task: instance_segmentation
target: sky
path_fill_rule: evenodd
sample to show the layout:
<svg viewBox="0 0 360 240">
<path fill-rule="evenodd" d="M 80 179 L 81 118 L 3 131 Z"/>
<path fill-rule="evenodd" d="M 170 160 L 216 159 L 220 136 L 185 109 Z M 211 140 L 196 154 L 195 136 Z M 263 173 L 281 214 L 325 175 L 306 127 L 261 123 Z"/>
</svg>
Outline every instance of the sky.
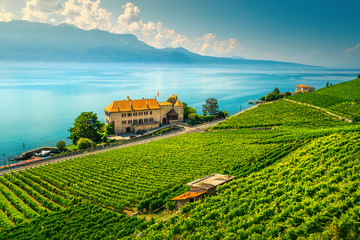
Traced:
<svg viewBox="0 0 360 240">
<path fill-rule="evenodd" d="M 183 47 L 191 51 L 204 55 L 227 57 L 242 57 L 252 59 L 261 59 L 283 61 L 332 67 L 360 68 L 360 35 L 359 18 L 360 0 L 300 0 L 176 0 L 135 0 L 131 1 L 117 0 L 0 0 L 0 21 L 23 20 L 48 23 L 56 25 L 63 23 L 72 24 L 83 29 L 98 29 L 118 34 L 129 33 L 136 35 L 139 39 L 156 48 L 175 47 Z"/>
</svg>

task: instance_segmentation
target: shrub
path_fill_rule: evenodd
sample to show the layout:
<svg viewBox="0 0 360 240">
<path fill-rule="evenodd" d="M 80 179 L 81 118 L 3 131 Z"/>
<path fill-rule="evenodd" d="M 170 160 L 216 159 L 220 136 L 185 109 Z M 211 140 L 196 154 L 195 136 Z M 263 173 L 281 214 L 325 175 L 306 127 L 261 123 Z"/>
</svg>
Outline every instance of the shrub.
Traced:
<svg viewBox="0 0 360 240">
<path fill-rule="evenodd" d="M 92 143 L 90 139 L 86 138 L 80 138 L 77 144 L 77 145 L 79 149 L 83 149 L 90 148 L 92 145 Z"/>
<path fill-rule="evenodd" d="M 65 149 L 66 143 L 65 141 L 58 141 L 56 145 L 57 149 L 61 152 Z"/>
</svg>

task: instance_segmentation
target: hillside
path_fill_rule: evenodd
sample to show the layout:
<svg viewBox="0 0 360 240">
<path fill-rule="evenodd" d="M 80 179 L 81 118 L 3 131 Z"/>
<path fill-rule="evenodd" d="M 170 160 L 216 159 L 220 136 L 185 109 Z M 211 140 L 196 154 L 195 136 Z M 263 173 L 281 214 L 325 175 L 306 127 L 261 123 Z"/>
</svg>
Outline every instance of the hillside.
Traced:
<svg viewBox="0 0 360 240">
<path fill-rule="evenodd" d="M 307 103 L 324 108 L 328 109 L 330 111 L 339 115 L 356 121 L 360 121 L 360 79 L 354 79 L 354 80 L 341 83 L 331 86 L 320 89 L 314 92 L 296 94 L 288 98 L 297 101 Z"/>
<path fill-rule="evenodd" d="M 152 47 L 141 41 L 131 34 L 115 34 L 104 31 L 96 30 L 90 30 L 86 31 L 71 25 L 63 24 L 56 26 L 48 24 L 16 20 L 9 22 L 0 22 L 0 61 L 36 61 L 59 62 L 110 62 L 133 63 L 170 63 L 193 64 L 234 64 L 246 67 L 285 68 L 313 68 L 313 66 L 284 62 L 243 59 L 213 57 L 200 55 L 189 51 L 183 48 L 169 48 L 159 49 Z"/>
<path fill-rule="evenodd" d="M 241 239 L 295 238 L 333 239 L 357 237 L 360 228 L 358 203 L 360 194 L 358 190 L 358 175 L 360 146 L 358 142 L 360 126 L 356 123 L 349 123 L 337 120 L 319 110 L 291 102 L 277 101 L 250 110 L 229 119 L 207 132 L 183 135 L 145 144 L 106 152 L 30 169 L 0 177 L 0 239 L 45 239 L 51 237 L 63 239 L 109 239 L 126 238 L 133 239 L 137 236 L 146 239 L 196 239 L 200 237 L 207 239 L 218 239 L 222 238 Z M 218 195 L 184 207 L 179 215 L 174 213 L 170 198 L 187 190 L 182 184 L 214 172 L 235 175 L 237 179 L 221 188 Z M 168 209 L 163 214 L 151 214 L 152 220 L 144 213 L 131 217 L 123 213 L 152 210 L 162 206 Z M 262 126 L 268 126 L 270 130 L 252 130 Z M 168 221 L 162 221 L 173 214 Z"/>
</svg>

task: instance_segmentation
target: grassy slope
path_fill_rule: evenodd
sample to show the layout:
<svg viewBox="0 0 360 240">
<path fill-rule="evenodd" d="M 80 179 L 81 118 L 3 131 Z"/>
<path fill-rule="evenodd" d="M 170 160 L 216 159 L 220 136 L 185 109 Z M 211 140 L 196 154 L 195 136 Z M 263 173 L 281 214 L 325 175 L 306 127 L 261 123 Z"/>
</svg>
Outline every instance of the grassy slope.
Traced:
<svg viewBox="0 0 360 240">
<path fill-rule="evenodd" d="M 356 80 L 349 81 L 331 86 L 320 89 L 314 92 L 297 94 L 290 97 L 290 99 L 315 105 L 324 108 L 328 109 L 333 112 L 345 117 L 355 120 L 360 120 L 360 79 L 354 79 Z"/>
<path fill-rule="evenodd" d="M 39 189 L 38 184 L 49 191 L 42 194 L 50 201 L 39 201 L 39 209 L 29 207 L 21 211 L 15 205 L 9 206 L 9 199 L 0 200 L 0 213 L 7 211 L 20 219 L 19 223 L 11 223 L 19 226 L 2 232 L 1 236 L 5 239 L 12 239 L 15 235 L 19 239 L 26 239 L 24 232 L 33 232 L 37 238 L 43 238 L 56 229 L 66 238 L 77 236 L 71 229 L 87 221 L 87 215 L 91 218 L 93 214 L 81 208 L 83 204 L 96 204 L 111 209 L 120 209 L 124 206 L 136 205 L 140 200 L 167 189 L 177 184 L 192 180 L 213 172 L 220 172 L 233 174 L 241 178 L 235 182 L 233 191 L 226 192 L 225 188 L 220 198 L 231 199 L 232 192 L 245 197 L 249 192 L 243 195 L 241 188 L 243 182 L 253 178 L 248 176 L 255 173 L 264 178 L 254 186 L 253 191 L 260 182 L 266 183 L 265 179 L 272 179 L 272 175 L 266 170 L 274 167 L 281 159 L 297 149 L 311 144 L 319 139 L 324 139 L 325 144 L 328 135 L 335 134 L 334 136 L 345 134 L 350 139 L 354 131 L 359 129 L 358 125 L 339 122 L 308 107 L 303 110 L 311 114 L 299 115 L 299 108 L 293 108 L 293 105 L 280 101 L 277 103 L 264 105 L 264 109 L 268 106 L 275 115 L 283 115 L 289 121 L 298 125 L 288 124 L 279 118 L 283 126 L 270 131 L 259 131 L 243 129 L 234 131 L 220 131 L 186 135 L 133 147 L 90 156 L 33 169 L 1 179 L 0 189 L 11 192 L 7 186 L 16 185 L 19 179 L 30 184 L 28 190 L 34 188 Z M 185 214 L 168 222 L 166 226 L 154 224 L 144 232 L 145 237 L 162 234 L 181 238 L 186 235 L 192 234 L 191 225 L 198 226 L 197 221 L 188 223 L 189 229 L 183 228 Z M 92 226 L 88 226 L 90 232 L 86 232 L 85 227 L 79 230 L 86 236 L 92 238 L 104 235 L 108 230 L 100 227 L 104 218 L 108 215 L 108 210 L 101 213 L 95 213 L 97 219 Z M 253 109 L 250 117 L 246 117 L 247 121 L 262 119 L 264 126 L 269 121 L 276 125 L 282 125 L 270 118 L 264 118 L 263 112 Z M 214 226 L 220 235 L 230 233 L 225 223 L 230 220 L 224 220 L 220 226 Z M 68 211 L 74 211 L 78 216 L 74 221 L 74 225 L 66 225 Z M 110 236 L 116 237 L 127 227 L 127 223 L 118 226 Z M 36 196 L 41 200 L 36 194 L 31 195 L 24 191 L 24 187 L 20 190 L 24 200 Z M 214 217 L 210 212 L 202 212 L 204 218 L 210 221 Z M 213 208 L 209 197 L 210 205 L 203 205 L 197 201 L 193 206 L 205 206 L 205 208 Z M 306 127 L 315 115 L 316 123 L 310 128 Z M 273 108 L 278 105 L 288 107 L 285 115 L 283 108 Z M 141 227 L 133 230 L 136 234 L 146 227 Z M 329 144 L 328 151 L 334 152 L 333 148 L 334 144 Z M 56 219 L 57 224 L 47 224 L 52 219 Z M 64 210 L 55 211 L 48 208 L 59 208 Z M 304 176 L 299 170 L 297 178 Z M 5 229 L 12 224 L 7 222 L 7 226 L 1 227 Z M 240 216 L 237 221 L 245 221 Z M 12 217 L 1 214 L 7 219 Z M 77 207 L 77 202 L 84 202 Z M 230 203 L 239 200 L 235 198 Z M 253 203 L 253 207 L 260 207 Z M 24 215 L 28 211 L 28 218 Z M 36 184 L 30 182 L 36 180 Z M 202 234 L 208 234 L 205 230 Z M 256 211 L 261 212 L 261 208 Z"/>
</svg>

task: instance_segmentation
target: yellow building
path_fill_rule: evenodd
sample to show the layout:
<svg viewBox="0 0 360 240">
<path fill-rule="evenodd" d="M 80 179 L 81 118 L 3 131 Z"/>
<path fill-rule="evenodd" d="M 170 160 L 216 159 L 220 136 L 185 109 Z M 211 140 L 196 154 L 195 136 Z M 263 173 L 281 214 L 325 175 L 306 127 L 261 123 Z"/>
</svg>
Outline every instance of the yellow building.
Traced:
<svg viewBox="0 0 360 240">
<path fill-rule="evenodd" d="M 164 102 L 159 102 L 155 99 L 146 99 L 132 100 L 128 96 L 126 100 L 114 101 L 104 109 L 105 115 L 105 123 L 108 124 L 113 123 L 115 133 L 136 132 L 140 130 L 147 130 L 158 127 L 160 124 L 170 124 L 183 121 L 183 105 L 179 100 L 177 95 L 172 95 Z"/>
</svg>

